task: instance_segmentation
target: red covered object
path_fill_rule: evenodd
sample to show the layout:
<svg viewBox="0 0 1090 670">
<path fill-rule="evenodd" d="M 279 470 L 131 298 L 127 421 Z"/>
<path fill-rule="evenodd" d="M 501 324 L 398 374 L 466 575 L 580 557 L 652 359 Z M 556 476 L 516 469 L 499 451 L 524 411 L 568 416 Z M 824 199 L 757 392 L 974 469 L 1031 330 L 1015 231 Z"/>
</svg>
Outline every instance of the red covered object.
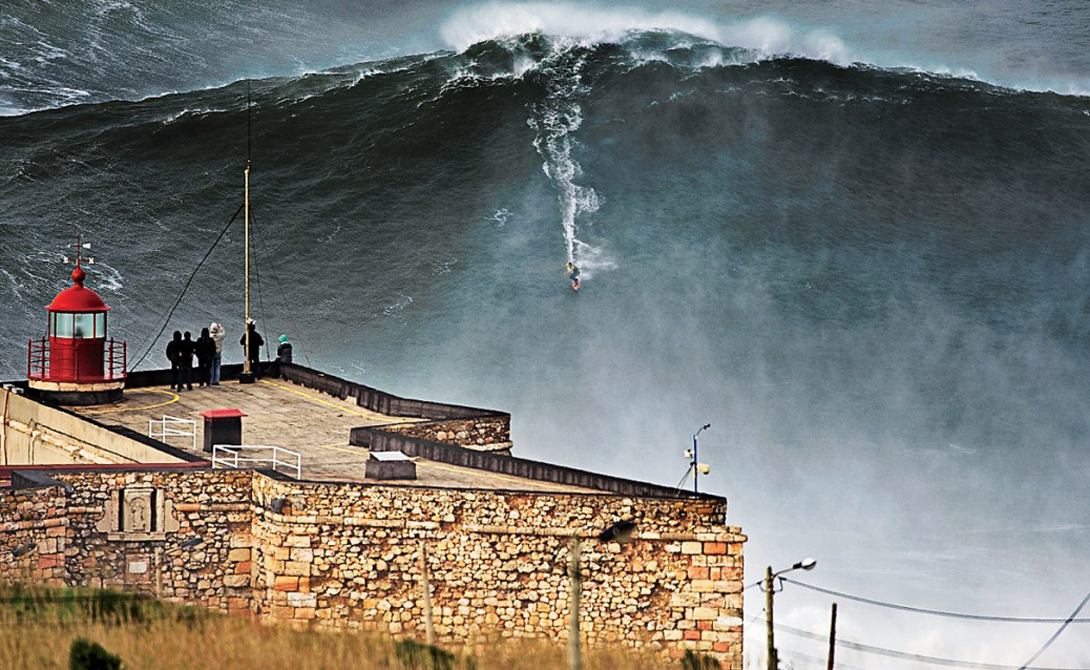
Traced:
<svg viewBox="0 0 1090 670">
<path fill-rule="evenodd" d="M 199 415 L 207 419 L 236 418 L 246 417 L 247 415 L 241 412 L 240 410 L 231 408 L 232 409 L 219 409 L 207 410 Z"/>
</svg>

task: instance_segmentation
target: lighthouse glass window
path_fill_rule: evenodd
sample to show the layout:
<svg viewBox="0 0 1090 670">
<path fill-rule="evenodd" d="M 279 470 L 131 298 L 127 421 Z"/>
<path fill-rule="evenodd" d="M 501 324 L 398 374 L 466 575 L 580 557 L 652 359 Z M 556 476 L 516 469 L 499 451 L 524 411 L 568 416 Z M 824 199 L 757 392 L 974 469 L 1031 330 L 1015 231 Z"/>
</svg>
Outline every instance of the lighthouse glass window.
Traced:
<svg viewBox="0 0 1090 670">
<path fill-rule="evenodd" d="M 106 316 L 105 312 L 95 313 L 95 327 L 94 336 L 98 338 L 103 338 L 106 334 Z"/>
<path fill-rule="evenodd" d="M 72 338 L 73 315 L 66 313 L 56 313 L 54 316 L 54 327 L 53 331 L 54 337 L 63 338 Z"/>
<path fill-rule="evenodd" d="M 72 337 L 77 338 L 90 338 L 94 336 L 94 314 L 74 314 L 74 320 L 73 333 Z"/>
</svg>

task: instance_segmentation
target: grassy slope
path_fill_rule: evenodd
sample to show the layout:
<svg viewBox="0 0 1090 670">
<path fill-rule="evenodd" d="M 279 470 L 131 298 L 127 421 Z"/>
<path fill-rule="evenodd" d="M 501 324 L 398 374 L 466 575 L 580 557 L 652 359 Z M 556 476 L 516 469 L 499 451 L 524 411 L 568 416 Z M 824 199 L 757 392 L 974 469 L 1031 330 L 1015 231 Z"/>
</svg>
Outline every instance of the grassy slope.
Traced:
<svg viewBox="0 0 1090 670">
<path fill-rule="evenodd" d="M 251 668 L 299 670 L 349 668 L 356 670 L 413 668 L 427 668 L 431 664 L 411 662 L 390 637 L 376 634 L 321 632 L 262 625 L 254 622 L 110 592 L 87 589 L 27 589 L 0 586 L 0 668 L 67 668 L 71 642 L 79 637 L 97 642 L 121 658 L 127 668 L 174 670 L 197 668 Z M 543 670 L 566 667 L 565 649 L 539 640 L 507 640 L 459 652 L 467 654 L 452 667 L 482 670 Z M 620 668 L 655 670 L 672 666 L 658 656 L 633 654 L 622 650 L 589 650 L 585 659 L 585 670 L 612 670 Z"/>
</svg>

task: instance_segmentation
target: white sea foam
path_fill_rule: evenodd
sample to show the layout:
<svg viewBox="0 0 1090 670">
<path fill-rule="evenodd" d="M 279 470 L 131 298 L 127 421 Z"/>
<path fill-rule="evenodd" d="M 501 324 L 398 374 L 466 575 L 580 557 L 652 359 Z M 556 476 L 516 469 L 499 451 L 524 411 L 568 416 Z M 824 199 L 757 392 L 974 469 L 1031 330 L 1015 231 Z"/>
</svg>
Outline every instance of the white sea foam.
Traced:
<svg viewBox="0 0 1090 670">
<path fill-rule="evenodd" d="M 557 187 L 561 210 L 561 225 L 567 260 L 576 263 L 581 269 L 584 280 L 591 278 L 595 271 L 615 267 L 615 263 L 606 256 L 602 249 L 578 238 L 581 215 L 595 213 L 601 204 L 595 189 L 575 183 L 582 174 L 582 168 L 573 155 L 576 142 L 572 135 L 582 124 L 583 116 L 580 99 L 590 91 L 581 78 L 586 56 L 572 53 L 569 41 L 561 39 L 554 42 L 552 53 L 541 62 L 541 71 L 546 74 L 546 98 L 540 103 L 532 106 L 528 123 L 536 132 L 534 145 L 543 159 L 543 170 Z"/>
<path fill-rule="evenodd" d="M 678 12 L 649 12 L 635 8 L 597 8 L 566 3 L 490 3 L 464 9 L 454 14 L 442 28 L 441 35 L 448 45 L 459 50 L 481 41 L 528 33 L 540 33 L 581 43 L 623 42 L 632 31 L 676 31 L 727 46 L 752 50 L 757 58 L 793 55 L 844 64 L 852 63 L 851 51 L 839 37 L 827 30 L 797 30 L 782 20 L 762 17 L 727 25 L 720 25 L 704 18 Z M 654 54 L 648 51 L 641 55 L 647 59 L 655 59 Z M 680 47 L 691 46 L 679 42 Z"/>
<path fill-rule="evenodd" d="M 620 41 L 627 32 L 634 30 L 670 29 L 709 39 L 717 39 L 718 32 L 714 24 L 704 19 L 676 12 L 648 12 L 633 8 L 602 9 L 578 4 L 541 2 L 537 3 L 489 3 L 459 10 L 443 27 L 440 34 L 449 46 L 460 51 L 475 43 L 507 36 L 531 33 L 542 33 L 552 36 L 577 40 L 584 42 Z"/>
</svg>

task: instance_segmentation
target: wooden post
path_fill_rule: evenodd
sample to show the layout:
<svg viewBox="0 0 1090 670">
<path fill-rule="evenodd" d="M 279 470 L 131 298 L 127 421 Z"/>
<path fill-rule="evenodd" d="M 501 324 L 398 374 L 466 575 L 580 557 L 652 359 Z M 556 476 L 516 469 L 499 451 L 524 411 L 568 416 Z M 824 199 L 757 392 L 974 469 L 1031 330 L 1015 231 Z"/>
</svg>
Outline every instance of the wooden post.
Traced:
<svg viewBox="0 0 1090 670">
<path fill-rule="evenodd" d="M 828 656 L 827 670 L 833 670 L 834 665 L 836 630 L 837 604 L 833 601 L 831 608 L 831 619 L 829 645 Z"/>
<path fill-rule="evenodd" d="M 778 666 L 774 642 L 773 619 L 773 575 L 771 566 L 767 566 L 765 583 L 766 599 L 767 631 L 767 670 L 776 670 Z"/>
<path fill-rule="evenodd" d="M 570 619 L 568 649 L 568 670 L 582 670 L 582 663 L 580 645 L 580 627 L 579 616 L 581 592 L 580 555 L 580 540 L 578 536 L 573 536 L 570 545 L 570 562 L 569 567 L 570 589 Z"/>
<path fill-rule="evenodd" d="M 420 566 L 422 577 L 422 585 L 424 604 L 425 623 L 426 633 L 426 641 L 428 645 L 435 645 L 435 635 L 431 597 L 430 584 L 427 565 L 426 552 L 426 545 L 421 541 L 420 554 Z"/>
<path fill-rule="evenodd" d="M 157 600 L 161 600 L 162 596 L 162 565 L 164 553 L 162 547 L 156 547 L 155 552 L 155 580 L 155 596 Z"/>
</svg>

